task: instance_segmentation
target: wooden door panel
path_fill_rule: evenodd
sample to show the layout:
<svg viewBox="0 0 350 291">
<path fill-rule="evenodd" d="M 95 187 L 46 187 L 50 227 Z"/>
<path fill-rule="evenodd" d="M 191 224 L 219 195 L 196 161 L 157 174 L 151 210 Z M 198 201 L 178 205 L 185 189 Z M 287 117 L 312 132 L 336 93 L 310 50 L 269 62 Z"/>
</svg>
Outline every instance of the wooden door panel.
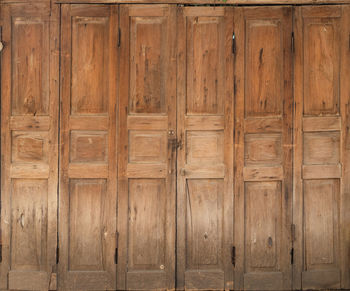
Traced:
<svg viewBox="0 0 350 291">
<path fill-rule="evenodd" d="M 231 257 L 232 246 L 233 214 L 232 178 L 233 174 L 233 150 L 232 146 L 233 134 L 233 114 L 232 110 L 233 92 L 233 65 L 231 45 L 226 39 L 232 39 L 233 27 L 232 8 L 193 8 L 178 8 L 178 40 L 178 74 L 177 78 L 178 94 L 178 164 L 178 208 L 177 284 L 178 288 L 199 289 L 228 289 L 233 287 L 233 277 Z"/>
<path fill-rule="evenodd" d="M 112 290 L 116 288 L 116 268 L 115 263 L 116 241 L 116 163 L 116 101 L 117 36 L 118 10 L 116 6 L 96 5 L 63 5 L 61 13 L 62 21 L 62 47 L 61 110 L 60 207 L 59 211 L 60 223 L 60 242 L 59 287 L 65 290 Z"/>
<path fill-rule="evenodd" d="M 119 157 L 118 178 L 119 182 L 118 195 L 118 231 L 119 237 L 118 250 L 118 289 L 128 290 L 132 289 L 147 290 L 164 288 L 169 289 L 175 288 L 175 174 L 176 152 L 176 104 L 175 100 L 176 88 L 174 73 L 176 69 L 175 46 L 175 11 L 173 6 L 167 5 L 123 5 L 120 9 L 121 49 L 120 86 L 119 114 L 120 118 L 119 131 Z"/>
<path fill-rule="evenodd" d="M 25 290 L 41 290 L 47 288 L 55 276 L 57 225 L 57 167 L 58 151 L 57 147 L 58 79 L 58 48 L 57 43 L 58 25 L 58 12 L 56 8 L 51 9 L 45 4 L 32 5 L 20 4 L 10 4 L 1 6 L 2 40 L 5 46 L 2 52 L 1 85 L 1 154 L 2 158 L 1 165 L 2 180 L 1 191 L 1 203 L 2 209 L 1 217 L 2 255 L 0 283 L 0 289 Z"/>
<path fill-rule="evenodd" d="M 294 162 L 295 190 L 294 219 L 296 226 L 296 238 L 295 247 L 296 253 L 294 275 L 294 287 L 305 289 L 342 288 L 349 285 L 349 279 L 347 274 L 348 257 L 343 253 L 348 240 L 344 226 L 348 223 L 343 212 L 349 205 L 344 192 L 349 187 L 344 174 L 347 170 L 349 155 L 346 145 L 348 131 L 343 127 L 347 125 L 348 112 L 345 107 L 348 102 L 349 83 L 346 76 L 349 63 L 349 52 L 346 44 L 349 34 L 349 7 L 332 6 L 295 9 L 296 52 L 295 61 L 295 94 L 296 102 L 295 127 L 295 157 Z"/>
<path fill-rule="evenodd" d="M 235 14 L 235 35 L 237 42 L 235 61 L 236 111 L 235 132 L 236 156 L 235 191 L 235 243 L 237 256 L 235 270 L 235 289 L 256 290 L 285 290 L 291 288 L 291 277 L 290 252 L 292 247 L 290 237 L 292 202 L 291 192 L 292 186 L 291 165 L 292 123 L 291 50 L 290 41 L 292 29 L 292 12 L 290 7 L 275 7 L 273 8 L 237 8 Z"/>
</svg>

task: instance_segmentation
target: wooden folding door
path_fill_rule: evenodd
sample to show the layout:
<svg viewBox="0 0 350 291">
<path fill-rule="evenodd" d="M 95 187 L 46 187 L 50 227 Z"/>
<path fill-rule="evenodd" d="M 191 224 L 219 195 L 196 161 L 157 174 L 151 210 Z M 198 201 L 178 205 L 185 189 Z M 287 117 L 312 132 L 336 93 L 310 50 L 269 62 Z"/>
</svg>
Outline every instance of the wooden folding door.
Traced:
<svg viewBox="0 0 350 291">
<path fill-rule="evenodd" d="M 189 289 L 229 289 L 233 287 L 233 269 L 231 257 L 233 249 L 233 194 L 232 190 L 233 170 L 233 59 L 232 48 L 233 22 L 232 7 L 179 7 L 177 18 L 178 37 L 177 42 L 178 49 L 177 86 L 178 109 L 177 116 L 178 157 L 177 172 L 177 287 Z"/>
<path fill-rule="evenodd" d="M 350 95 L 350 84 L 349 80 L 350 72 L 350 6 L 317 6 L 315 7 L 299 7 L 295 9 L 295 113 L 294 192 L 295 196 L 293 217 L 296 228 L 294 282 L 294 289 L 317 289 L 350 288 L 349 264 L 350 224 L 350 146 L 349 139 L 350 113 L 349 109 Z"/>
<path fill-rule="evenodd" d="M 64 290 L 116 290 L 116 270 L 115 261 L 116 239 L 116 200 L 117 190 L 116 133 L 117 67 L 118 7 L 111 5 L 62 5 L 61 16 L 61 88 L 60 157 L 59 228 L 59 289 Z"/>
<path fill-rule="evenodd" d="M 58 11 L 55 7 L 50 12 L 50 5 L 42 3 L 29 5 L 23 4 L 10 4 L 1 6 L 2 33 L 1 40 L 4 45 L 1 55 L 1 228 L 2 260 L 0 264 L 0 289 L 23 290 L 43 290 L 53 285 L 56 260 L 57 216 L 57 165 L 58 77 Z"/>
<path fill-rule="evenodd" d="M 256 290 L 286 290 L 291 288 L 291 279 L 292 275 L 291 260 L 292 243 L 291 238 L 292 210 L 292 65 L 292 7 L 260 7 L 258 8 L 236 8 L 234 17 L 236 46 L 235 63 L 235 202 L 235 240 L 236 254 L 235 277 L 235 289 Z"/>
<path fill-rule="evenodd" d="M 176 120 L 176 59 L 175 52 L 176 42 L 175 5 L 121 5 L 120 10 L 120 51 L 119 116 L 118 199 L 118 289 L 175 289 L 175 206 Z"/>
</svg>

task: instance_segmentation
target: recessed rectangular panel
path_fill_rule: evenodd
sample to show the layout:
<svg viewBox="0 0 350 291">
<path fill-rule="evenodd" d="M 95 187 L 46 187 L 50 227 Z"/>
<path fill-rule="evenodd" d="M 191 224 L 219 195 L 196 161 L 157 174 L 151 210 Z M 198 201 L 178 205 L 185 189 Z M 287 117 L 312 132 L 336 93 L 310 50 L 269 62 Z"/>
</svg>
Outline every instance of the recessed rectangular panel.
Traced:
<svg viewBox="0 0 350 291">
<path fill-rule="evenodd" d="M 337 114 L 339 111 L 339 79 L 340 65 L 339 60 L 340 48 L 338 22 L 334 19 L 329 19 L 325 18 L 321 20 L 307 20 L 304 29 L 304 115 Z"/>
<path fill-rule="evenodd" d="M 12 61 L 12 115 L 43 115 L 48 114 L 49 102 L 49 63 L 48 59 L 49 53 L 47 40 L 45 39 L 46 29 L 46 25 L 42 19 L 15 17 L 14 16 L 12 26 L 12 44 L 11 42 L 13 56 Z"/>
<path fill-rule="evenodd" d="M 245 233 L 245 243 L 247 252 L 246 267 L 248 271 L 256 271 L 260 270 L 271 271 L 279 271 L 279 252 L 281 240 L 282 196 L 281 182 L 275 181 L 270 182 L 245 182 Z"/>
<path fill-rule="evenodd" d="M 135 131 L 131 130 L 133 131 L 129 131 L 129 163 L 165 163 L 167 156 L 167 135 L 166 131 Z"/>
<path fill-rule="evenodd" d="M 70 162 L 107 162 L 108 153 L 107 147 L 108 143 L 107 132 L 101 131 L 72 131 L 70 137 Z"/>
<path fill-rule="evenodd" d="M 71 179 L 69 187 L 69 271 L 103 271 L 105 267 L 104 245 L 106 233 L 104 227 L 105 215 L 103 210 L 105 203 L 109 203 L 105 199 L 107 187 L 106 179 Z"/>
<path fill-rule="evenodd" d="M 337 250 L 339 249 L 338 245 L 339 219 L 339 179 L 325 179 L 323 180 L 304 180 L 304 214 L 305 218 L 304 227 L 306 248 L 305 251 L 305 258 L 306 270 L 335 267 L 339 260 Z"/>
<path fill-rule="evenodd" d="M 220 268 L 222 263 L 221 258 L 223 231 L 223 193 L 224 185 L 222 179 L 188 179 L 186 185 L 187 200 L 186 213 L 186 263 L 187 269 L 198 269 L 198 266 L 206 266 Z"/>
<path fill-rule="evenodd" d="M 46 263 L 47 255 L 46 251 L 47 249 L 48 215 L 48 183 L 46 179 L 12 179 L 11 208 L 11 269 L 16 270 L 31 271 L 40 271 L 40 267 Z"/>
<path fill-rule="evenodd" d="M 165 214 L 167 197 L 165 179 L 129 179 L 129 215 L 128 222 L 129 226 L 128 253 L 129 270 L 164 270 L 165 258 L 165 236 L 166 218 Z"/>
<path fill-rule="evenodd" d="M 108 105 L 108 66 L 109 54 L 108 50 L 109 30 L 109 21 L 107 17 L 80 17 L 76 16 L 72 18 L 72 33 L 71 88 L 71 114 L 106 114 Z"/>
<path fill-rule="evenodd" d="M 282 134 L 245 134 L 245 148 L 244 146 L 245 153 L 245 166 L 252 166 L 265 165 L 263 166 L 280 165 L 282 162 Z"/>
<path fill-rule="evenodd" d="M 246 117 L 272 116 L 277 116 L 281 114 L 283 105 L 282 101 L 284 85 L 283 80 L 283 39 L 282 26 L 280 20 L 246 20 L 246 38 L 245 49 L 246 53 L 245 62 L 245 88 L 246 92 L 245 103 L 245 113 Z"/>
<path fill-rule="evenodd" d="M 225 78 L 224 71 L 225 60 L 224 57 L 224 47 L 220 44 L 223 37 L 223 17 L 199 16 L 194 17 L 187 17 L 187 83 L 187 87 L 186 110 L 187 114 L 223 114 L 224 84 Z"/>
<path fill-rule="evenodd" d="M 223 145 L 224 139 L 224 131 L 187 131 L 186 142 L 186 160 L 188 164 L 197 163 L 213 163 L 217 164 L 219 163 L 223 163 L 224 153 Z"/>
<path fill-rule="evenodd" d="M 39 131 L 40 132 L 16 131 L 12 131 L 12 162 L 28 163 L 33 162 L 48 162 L 48 133 Z"/>
<path fill-rule="evenodd" d="M 318 132 L 316 133 L 304 133 L 304 149 L 303 153 L 304 157 L 304 165 L 311 165 L 338 164 L 340 160 L 340 132 Z"/>
<path fill-rule="evenodd" d="M 130 90 L 129 100 L 130 113 L 166 113 L 166 84 L 167 52 L 166 48 L 167 36 L 166 32 L 167 24 L 167 17 L 131 17 L 130 22 Z"/>
</svg>

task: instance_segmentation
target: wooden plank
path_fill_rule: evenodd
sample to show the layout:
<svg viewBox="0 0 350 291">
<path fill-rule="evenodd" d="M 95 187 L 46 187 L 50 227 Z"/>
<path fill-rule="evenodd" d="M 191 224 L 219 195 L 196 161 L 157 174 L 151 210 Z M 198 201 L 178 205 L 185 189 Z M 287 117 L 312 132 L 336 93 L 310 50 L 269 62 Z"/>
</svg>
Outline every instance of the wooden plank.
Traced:
<svg viewBox="0 0 350 291">
<path fill-rule="evenodd" d="M 167 130 L 168 126 L 168 116 L 150 116 L 144 117 L 146 116 L 135 116 L 129 115 L 127 119 L 127 125 L 130 130 Z"/>
<path fill-rule="evenodd" d="M 145 274 L 144 272 L 131 271 L 133 272 L 128 272 L 127 277 L 128 282 L 130 282 L 128 285 L 130 289 L 132 289 L 137 290 L 135 289 L 141 290 L 150 288 L 153 290 L 162 288 L 162 286 L 166 285 L 166 278 L 164 272 L 165 271 L 156 271 L 149 274 Z"/>
<path fill-rule="evenodd" d="M 255 119 L 249 119 L 245 120 L 244 129 L 246 133 L 258 133 L 277 132 L 282 132 L 283 120 L 280 118 L 265 118 L 257 119 L 253 118 Z"/>
<path fill-rule="evenodd" d="M 50 170 L 49 165 L 45 164 L 12 164 L 10 170 L 11 179 L 12 178 L 35 178 L 40 179 L 49 178 L 49 172 Z"/>
<path fill-rule="evenodd" d="M 261 167 L 257 168 L 251 167 L 245 167 L 243 171 L 243 176 L 245 181 L 261 181 L 278 180 L 282 180 L 284 176 L 283 169 L 283 167 Z"/>
<path fill-rule="evenodd" d="M 35 117 L 29 116 L 30 117 L 24 116 L 11 116 L 10 121 L 10 129 L 13 130 L 38 130 L 47 131 L 50 129 L 51 121 L 49 116 L 39 116 Z"/>
<path fill-rule="evenodd" d="M 186 165 L 185 168 L 182 168 L 178 170 L 178 175 L 184 176 L 188 179 L 193 178 L 191 179 L 200 178 L 206 179 L 213 178 L 224 178 L 225 176 L 225 166 L 224 164 L 220 164 L 204 167 L 200 165 L 196 165 L 190 164 L 191 165 Z"/>
<path fill-rule="evenodd" d="M 108 165 L 102 165 L 82 164 L 70 164 L 68 170 L 68 174 L 70 178 L 107 178 L 109 175 L 108 169 Z"/>
<path fill-rule="evenodd" d="M 108 130 L 108 128 L 109 120 L 107 116 L 101 116 L 83 117 L 71 116 L 69 120 L 69 124 L 70 130 L 91 130 L 92 128 L 95 130 Z"/>
<path fill-rule="evenodd" d="M 186 116 L 185 119 L 185 125 L 188 129 L 189 130 L 224 130 L 225 120 L 224 116 L 211 116 L 205 115 L 207 116 Z"/>
<path fill-rule="evenodd" d="M 342 176 L 342 168 L 341 164 L 337 164 L 339 165 L 303 165 L 302 171 L 303 175 L 303 179 L 316 179 L 337 178 L 341 178 Z"/>
<path fill-rule="evenodd" d="M 309 270 L 311 271 L 306 271 L 302 273 L 302 284 L 304 289 L 338 289 L 340 288 L 340 274 L 339 270 L 326 271 L 318 270 Z"/>
<path fill-rule="evenodd" d="M 303 118 L 303 131 L 306 132 L 312 132 L 331 131 L 337 131 L 341 130 L 341 118 L 339 117 L 305 117 L 307 118 Z"/>
<path fill-rule="evenodd" d="M 283 288 L 283 275 L 279 272 L 265 272 L 264 274 L 260 273 L 249 273 L 244 275 L 244 283 L 247 291 L 248 290 L 282 290 Z"/>
<path fill-rule="evenodd" d="M 340 273 L 341 288 L 346 289 L 350 289 L 350 278 L 349 274 L 350 266 L 350 250 L 348 246 L 350 245 L 350 228 L 348 227 L 350 224 L 350 179 L 346 178 L 350 176 L 350 105 L 349 107 L 350 95 L 345 93 L 350 91 L 350 84 L 349 80 L 350 72 L 350 51 L 349 47 L 350 27 L 350 5 L 342 7 L 341 38 L 341 65 L 340 90 L 342 93 L 340 99 L 341 104 L 340 109 L 340 113 L 342 117 L 341 122 L 342 133 L 341 150 L 342 175 L 340 199 L 340 255 L 340 263 L 341 275 Z"/>
<path fill-rule="evenodd" d="M 209 271 L 211 270 L 207 270 L 203 271 L 190 271 L 185 274 L 186 285 L 190 290 L 193 289 L 215 289 L 219 287 L 217 286 L 221 286 L 221 289 L 224 290 L 224 272 L 217 270 Z"/>
<path fill-rule="evenodd" d="M 47 288 L 49 284 L 48 275 L 45 271 L 10 271 L 8 281 L 9 279 L 9 289 L 14 290 L 42 290 Z"/>
<path fill-rule="evenodd" d="M 278 4 L 283 5 L 310 4 L 350 4 L 349 0 L 227 0 L 224 4 L 255 5 L 273 4 L 276 5 Z M 214 4 L 218 4 L 216 0 L 154 0 L 150 2 L 150 0 L 104 0 L 100 3 L 118 3 L 122 4 L 124 3 L 147 4 L 151 3 L 154 4 Z M 77 3 L 77 0 L 73 1 L 74 0 L 56 0 L 55 3 Z M 79 0 L 83 3 L 96 3 L 96 0 Z M 11 0 L 4 0 L 5 3 Z M 15 0 L 18 1 L 24 1 L 22 0 Z"/>
<path fill-rule="evenodd" d="M 152 164 L 148 165 L 146 164 L 142 165 L 128 164 L 127 169 L 127 174 L 128 178 L 165 178 L 167 175 L 167 167 L 163 164 L 158 165 Z"/>
</svg>

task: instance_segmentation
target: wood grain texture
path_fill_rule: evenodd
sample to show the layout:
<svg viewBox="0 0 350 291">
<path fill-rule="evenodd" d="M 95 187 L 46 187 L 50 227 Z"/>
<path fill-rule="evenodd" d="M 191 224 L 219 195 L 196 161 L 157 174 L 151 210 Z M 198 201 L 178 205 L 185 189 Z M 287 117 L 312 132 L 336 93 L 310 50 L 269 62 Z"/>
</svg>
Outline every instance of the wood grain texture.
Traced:
<svg viewBox="0 0 350 291">
<path fill-rule="evenodd" d="M 12 4 L 1 7 L 2 40 L 6 45 L 1 54 L 2 73 L 1 78 L 1 175 L 1 207 L 2 262 L 0 269 L 0 289 L 7 288 L 33 290 L 48 288 L 52 273 L 55 272 L 57 228 L 57 165 L 58 151 L 57 147 L 58 133 L 58 74 L 59 70 L 58 55 L 58 11 L 56 6 L 50 11 L 48 3 L 34 4 Z"/>
<path fill-rule="evenodd" d="M 233 194 L 232 190 L 233 172 L 233 62 L 230 42 L 225 40 L 232 39 L 233 27 L 233 8 L 222 8 L 202 7 L 198 9 L 193 7 L 179 7 L 177 11 L 178 44 L 177 95 L 178 108 L 177 117 L 177 137 L 180 144 L 178 148 L 177 181 L 177 226 L 178 241 L 177 248 L 177 284 L 178 288 L 195 289 L 233 289 L 233 274 L 232 263 L 230 259 L 233 240 Z"/>
<path fill-rule="evenodd" d="M 294 190 L 293 213 L 297 239 L 294 243 L 295 253 L 295 262 L 293 274 L 293 288 L 298 289 L 340 288 L 349 284 L 348 275 L 348 256 L 344 248 L 348 240 L 348 232 L 341 227 L 345 223 L 343 210 L 348 209 L 347 194 L 344 189 L 348 179 L 343 175 L 347 170 L 347 152 L 344 143 L 349 133 L 345 126 L 348 115 L 346 107 L 349 102 L 349 88 L 344 65 L 349 63 L 349 46 L 344 43 L 349 40 L 348 15 L 347 6 L 317 6 L 312 9 L 308 7 L 295 8 L 295 32 L 296 38 L 294 76 L 295 81 L 294 162 Z"/>
<path fill-rule="evenodd" d="M 116 269 L 114 258 L 116 247 L 116 212 L 117 190 L 116 135 L 117 71 L 118 64 L 116 47 L 117 39 L 118 7 L 103 5 L 61 5 L 61 79 L 60 170 L 60 206 L 59 210 L 60 226 L 59 232 L 60 242 L 60 257 L 58 279 L 58 288 L 65 290 L 85 289 L 90 290 L 116 290 Z"/>
<path fill-rule="evenodd" d="M 124 290 L 138 289 L 143 290 L 175 288 L 175 204 L 176 126 L 176 58 L 175 54 L 176 28 L 175 7 L 171 5 L 121 5 L 120 10 L 120 27 L 122 39 L 120 49 L 119 124 L 118 191 L 118 232 L 119 236 L 118 273 L 117 288 Z"/>
<path fill-rule="evenodd" d="M 234 285 L 236 290 L 287 290 L 291 288 L 292 273 L 289 254 L 292 247 L 290 231 L 292 208 L 292 146 L 292 59 L 290 43 L 292 28 L 292 10 L 288 7 L 235 8 L 234 25 L 236 43 L 235 66 L 235 226 L 236 265 Z"/>
<path fill-rule="evenodd" d="M 298 4 L 349 4 L 349 0 L 227 0 L 224 4 L 233 4 L 250 5 L 277 4 L 289 5 Z M 149 3 L 156 4 L 219 4 L 217 0 L 151 0 L 101 0 L 101 3 L 118 3 L 122 4 L 124 3 L 147 4 L 151 4 Z M 55 3 L 68 3 L 77 2 L 77 0 L 62 0 L 56 0 Z M 78 0 L 84 3 L 96 3 L 96 0 Z M 2 0 L 6 2 L 9 1 L 25 1 L 23 0 Z M 44 1 L 49 1 L 47 0 L 41 0 Z"/>
</svg>

